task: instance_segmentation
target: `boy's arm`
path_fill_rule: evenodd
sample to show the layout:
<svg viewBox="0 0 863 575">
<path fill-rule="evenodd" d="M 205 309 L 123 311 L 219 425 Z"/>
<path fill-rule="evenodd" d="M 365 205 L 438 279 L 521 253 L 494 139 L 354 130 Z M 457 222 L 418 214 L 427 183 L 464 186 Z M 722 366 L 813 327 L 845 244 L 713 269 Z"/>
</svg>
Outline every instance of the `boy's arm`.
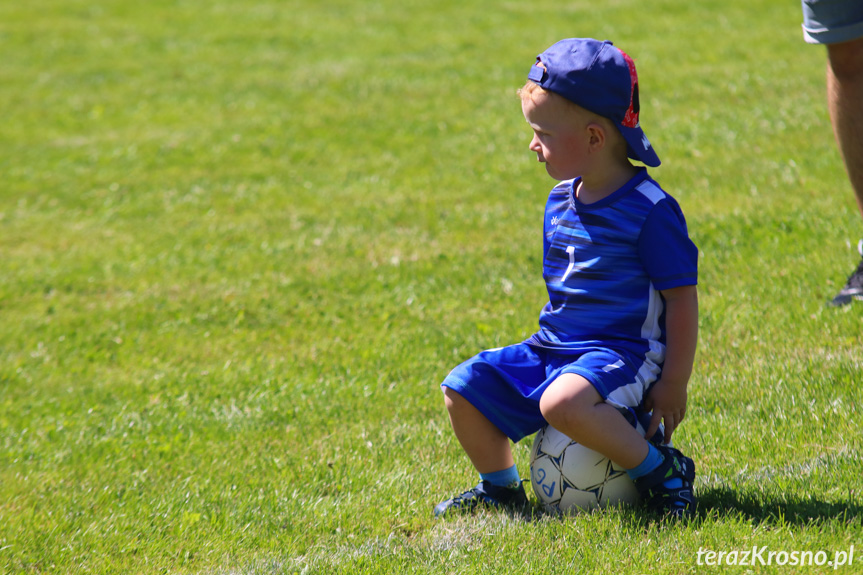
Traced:
<svg viewBox="0 0 863 575">
<path fill-rule="evenodd" d="M 645 399 L 645 409 L 653 411 L 647 435 L 649 439 L 658 429 L 660 421 L 664 421 L 665 426 L 664 441 L 670 442 L 672 434 L 685 417 L 687 397 L 687 384 L 692 371 L 697 342 L 698 314 L 697 287 L 693 285 L 679 287 L 661 291 L 666 305 L 666 357 L 659 381 L 652 387 Z"/>
</svg>

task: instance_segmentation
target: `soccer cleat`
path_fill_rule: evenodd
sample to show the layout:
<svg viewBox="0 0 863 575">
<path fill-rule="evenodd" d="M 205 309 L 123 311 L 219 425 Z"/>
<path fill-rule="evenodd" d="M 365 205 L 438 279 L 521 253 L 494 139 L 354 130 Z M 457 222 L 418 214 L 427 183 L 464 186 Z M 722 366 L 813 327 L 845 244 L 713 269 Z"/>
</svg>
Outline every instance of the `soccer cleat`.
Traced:
<svg viewBox="0 0 863 575">
<path fill-rule="evenodd" d="M 677 518 L 685 518 L 691 514 L 694 506 L 693 485 L 695 474 L 694 462 L 676 449 L 665 445 L 659 445 L 655 447 L 662 453 L 664 460 L 656 469 L 636 480 L 636 487 L 646 505 L 650 510 Z M 673 479 L 679 479 L 678 487 L 667 487 L 666 483 Z"/>
<path fill-rule="evenodd" d="M 861 255 L 861 260 L 855 272 L 850 275 L 844 287 L 829 303 L 832 306 L 837 307 L 845 305 L 852 302 L 852 300 L 859 300 L 863 301 L 863 239 L 858 245 L 858 251 Z"/>
<path fill-rule="evenodd" d="M 481 506 L 487 507 L 515 509 L 526 506 L 528 501 L 521 481 L 517 488 L 512 488 L 493 485 L 487 481 L 481 481 L 477 486 L 453 498 L 440 503 L 434 509 L 434 517 L 440 517 L 451 512 L 470 512 Z"/>
</svg>

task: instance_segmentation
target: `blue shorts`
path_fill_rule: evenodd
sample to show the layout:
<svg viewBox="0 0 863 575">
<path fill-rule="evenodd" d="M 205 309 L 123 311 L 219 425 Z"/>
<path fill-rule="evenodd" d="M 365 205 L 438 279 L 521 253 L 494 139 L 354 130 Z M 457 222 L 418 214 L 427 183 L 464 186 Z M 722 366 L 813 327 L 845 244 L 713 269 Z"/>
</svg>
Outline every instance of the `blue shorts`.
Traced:
<svg viewBox="0 0 863 575">
<path fill-rule="evenodd" d="M 863 0 L 802 0 L 803 20 L 803 32 L 806 42 L 814 44 L 831 44 L 844 42 L 863 37 Z"/>
<path fill-rule="evenodd" d="M 649 415 L 641 409 L 645 394 L 658 375 L 659 369 L 644 369 L 643 362 L 637 365 L 629 359 L 609 350 L 591 351 L 579 356 L 553 354 L 548 350 L 522 343 L 485 351 L 455 367 L 441 384 L 459 393 L 511 439 L 515 442 L 536 432 L 547 424 L 539 409 L 540 398 L 547 387 L 563 374 L 572 373 L 585 377 L 597 390 L 606 402 L 618 409 L 634 427 L 644 433 L 649 423 Z"/>
</svg>

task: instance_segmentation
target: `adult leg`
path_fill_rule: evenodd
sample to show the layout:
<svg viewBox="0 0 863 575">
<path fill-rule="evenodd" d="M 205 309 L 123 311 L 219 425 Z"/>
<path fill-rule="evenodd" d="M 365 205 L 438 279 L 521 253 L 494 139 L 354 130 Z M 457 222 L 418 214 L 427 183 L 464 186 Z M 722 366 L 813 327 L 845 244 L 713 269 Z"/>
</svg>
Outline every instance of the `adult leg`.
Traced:
<svg viewBox="0 0 863 575">
<path fill-rule="evenodd" d="M 827 45 L 828 56 L 827 75 L 827 96 L 832 125 L 839 149 L 862 216 L 863 216 L 863 38 L 850 41 Z"/>
<path fill-rule="evenodd" d="M 863 37 L 846 42 L 828 44 L 827 85 L 828 105 L 835 137 L 862 217 L 863 215 Z M 863 300 L 863 260 L 860 260 L 856 269 L 849 277 L 845 285 L 830 303 L 835 306 L 845 305 L 856 299 Z M 863 256 L 863 240 L 859 248 Z"/>
</svg>

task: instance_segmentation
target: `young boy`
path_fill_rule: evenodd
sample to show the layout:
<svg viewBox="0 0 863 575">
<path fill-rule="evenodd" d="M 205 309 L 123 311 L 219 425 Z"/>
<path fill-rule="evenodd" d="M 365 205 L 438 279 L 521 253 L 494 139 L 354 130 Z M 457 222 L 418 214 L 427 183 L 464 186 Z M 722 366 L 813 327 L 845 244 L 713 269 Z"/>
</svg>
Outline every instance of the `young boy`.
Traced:
<svg viewBox="0 0 863 575">
<path fill-rule="evenodd" d="M 633 61 L 609 41 L 571 39 L 560 41 L 538 56 L 520 93 L 523 113 L 534 134 L 529 146 L 557 184 L 551 191 L 545 211 L 543 273 L 550 299 L 539 315 L 540 330 L 521 344 L 485 351 L 455 368 L 441 384 L 454 433 L 481 477 L 477 487 L 435 506 L 435 516 L 474 508 L 478 505 L 516 507 L 528 502 L 508 442 L 518 441 L 548 424 L 628 470 L 649 509 L 681 517 L 691 512 L 693 504 L 694 463 L 667 443 L 686 413 L 687 385 L 693 365 L 697 335 L 697 249 L 691 241 L 679 205 L 648 176 L 646 169 L 631 165 L 629 157 L 655 168 L 661 163 L 639 125 L 638 81 Z M 635 429 L 635 420 L 641 422 L 655 442 L 649 442 Z"/>
</svg>

